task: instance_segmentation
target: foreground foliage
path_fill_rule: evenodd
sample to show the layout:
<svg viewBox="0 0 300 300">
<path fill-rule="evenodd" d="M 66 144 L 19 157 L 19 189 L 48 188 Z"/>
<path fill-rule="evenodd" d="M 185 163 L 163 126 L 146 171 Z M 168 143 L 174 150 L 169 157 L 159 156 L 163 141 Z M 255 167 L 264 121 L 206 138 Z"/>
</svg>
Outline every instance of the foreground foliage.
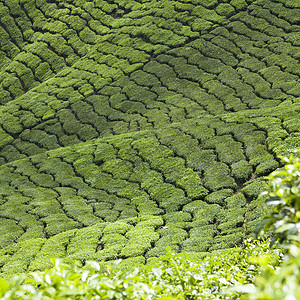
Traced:
<svg viewBox="0 0 300 300">
<path fill-rule="evenodd" d="M 261 268 L 260 269 L 262 274 L 255 279 L 255 286 L 254 290 L 243 299 L 254 300 L 283 300 L 281 299 L 290 300 L 295 300 L 300 298 L 300 277 L 299 273 L 300 265 L 300 251 L 299 244 L 297 245 L 292 244 L 289 248 L 289 251 L 280 267 L 278 268 L 269 267 L 266 260 L 260 259 Z"/>
<path fill-rule="evenodd" d="M 287 299 L 300 299 L 300 276 L 299 272 L 300 266 L 300 194 L 299 186 L 300 180 L 300 161 L 299 152 L 295 155 L 288 158 L 283 158 L 283 162 L 286 164 L 284 168 L 274 171 L 269 177 L 269 183 L 271 190 L 266 203 L 273 206 L 273 210 L 269 214 L 262 223 L 259 229 L 262 230 L 272 229 L 274 233 L 272 242 L 279 241 L 284 247 L 286 253 L 285 258 L 280 268 L 270 268 L 267 264 L 266 260 L 260 259 L 261 268 L 262 274 L 255 279 L 255 290 L 252 294 L 248 295 L 247 299 L 253 299 L 257 300 L 264 299 L 272 299 L 276 300 Z"/>
<path fill-rule="evenodd" d="M 288 158 L 286 157 L 282 159 L 282 162 L 286 164 L 283 169 L 279 169 L 271 173 L 269 177 L 269 185 L 271 190 L 268 198 L 265 203 L 273 207 L 273 209 L 269 215 L 263 220 L 258 228 L 258 230 L 274 228 L 274 235 L 272 240 L 272 244 L 276 241 L 283 243 L 289 242 L 299 236 L 300 230 L 300 157 L 292 155 Z"/>
<path fill-rule="evenodd" d="M 259 270 L 257 260 L 262 256 L 271 257 L 268 264 L 268 268 L 274 268 L 280 261 L 280 250 L 270 250 L 267 242 L 254 242 L 246 242 L 243 248 L 236 248 L 229 251 L 217 251 L 200 261 L 193 260 L 187 255 L 179 254 L 169 251 L 167 255 L 148 266 L 139 266 L 135 268 L 122 270 L 119 266 L 120 261 L 116 261 L 112 266 L 92 262 L 88 263 L 82 268 L 75 264 L 71 266 L 56 260 L 54 268 L 41 272 L 32 273 L 29 277 L 21 276 L 12 277 L 10 288 L 8 281 L 0 280 L 0 291 L 1 299 L 154 299 L 158 298 L 163 299 L 237 299 L 243 293 L 247 292 Z"/>
</svg>

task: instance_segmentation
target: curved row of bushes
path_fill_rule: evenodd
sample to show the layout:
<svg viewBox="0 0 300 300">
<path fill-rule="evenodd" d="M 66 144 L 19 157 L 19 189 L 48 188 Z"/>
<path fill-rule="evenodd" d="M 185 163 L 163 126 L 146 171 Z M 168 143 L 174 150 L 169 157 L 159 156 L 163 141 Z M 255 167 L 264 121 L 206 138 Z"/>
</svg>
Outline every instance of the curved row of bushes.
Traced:
<svg viewBox="0 0 300 300">
<path fill-rule="evenodd" d="M 269 189 L 268 196 L 265 202 L 274 206 L 269 212 L 259 226 L 258 230 L 271 229 L 272 241 L 270 246 L 269 242 L 256 240 L 245 241 L 243 247 L 212 252 L 202 259 L 183 254 L 177 254 L 169 250 L 165 256 L 157 258 L 147 265 L 137 265 L 133 267 L 129 261 L 127 265 L 120 265 L 121 260 L 116 260 L 113 264 L 92 262 L 87 262 L 84 266 L 76 264 L 69 265 L 53 260 L 54 268 L 21 276 L 14 276 L 7 280 L 0 279 L 0 293 L 1 299 L 158 299 L 247 299 L 251 300 L 266 299 L 299 299 L 300 291 L 300 277 L 298 272 L 300 265 L 300 229 L 299 225 L 300 211 L 300 158 L 292 156 L 283 160 L 286 164 L 284 168 L 274 171 L 269 177 Z M 277 248 L 271 245 L 278 241 Z"/>
</svg>

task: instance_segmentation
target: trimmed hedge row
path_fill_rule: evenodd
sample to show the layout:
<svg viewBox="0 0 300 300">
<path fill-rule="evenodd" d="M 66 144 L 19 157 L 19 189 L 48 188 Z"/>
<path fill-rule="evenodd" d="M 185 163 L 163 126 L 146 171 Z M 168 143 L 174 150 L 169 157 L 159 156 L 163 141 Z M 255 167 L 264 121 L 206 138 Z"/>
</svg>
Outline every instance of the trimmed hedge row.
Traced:
<svg viewBox="0 0 300 300">
<path fill-rule="evenodd" d="M 27 268 L 31 270 L 46 268 L 48 264 L 48 258 L 56 254 L 63 258 L 69 246 L 72 250 L 66 257 L 66 261 L 91 259 L 102 260 L 112 260 L 118 258 L 143 257 L 149 258 L 165 253 L 167 244 L 175 251 L 202 252 L 233 246 L 252 232 L 253 227 L 262 213 L 257 207 L 256 198 L 265 187 L 264 182 L 259 178 L 253 181 L 255 166 L 247 156 L 247 147 L 258 147 L 263 155 L 270 155 L 265 146 L 265 133 L 250 123 L 228 123 L 214 117 L 186 123 L 182 122 L 156 131 L 142 131 L 98 139 L 74 146 L 55 149 L 26 159 L 18 160 L 0 167 L 1 188 L 0 193 L 2 198 L 0 215 L 3 219 L 2 225 L 9 230 L 9 234 L 0 235 L 4 247 L 2 273 L 7 273 L 10 268 L 5 264 L 11 249 L 17 249 L 20 243 L 36 240 L 43 245 Z M 252 168 L 251 172 L 235 177 L 234 169 L 228 161 L 220 162 L 232 142 L 236 147 L 237 162 Z M 79 237 L 82 233 L 87 234 L 91 237 L 82 241 Z M 64 245 L 58 252 L 56 244 Z M 9 263 L 15 261 L 13 254 Z M 272 155 L 272 161 L 277 162 Z"/>
<path fill-rule="evenodd" d="M 247 2 L 233 0 L 229 2 L 216 1 L 199 4 L 167 1 L 148 4 L 131 1 L 124 3 L 88 2 L 68 3 L 60 0 L 56 4 L 42 1 L 37 5 L 31 0 L 18 2 L 2 1 L 0 9 L 4 31 L 3 36 L 11 36 L 11 49 L 17 49 L 14 55 L 8 54 L 5 42 L 1 48 L 5 58 L 0 78 L 0 97 L 3 104 L 12 99 L 17 101 L 3 106 L 0 119 L 0 164 L 55 148 L 70 145 L 98 137 L 160 127 L 176 122 L 211 114 L 216 115 L 254 108 L 274 107 L 285 101 L 299 102 L 299 73 L 297 69 L 299 56 L 298 51 L 299 40 L 296 33 L 300 29 L 295 15 L 298 8 L 268 0 Z M 261 166 L 260 174 L 272 169 L 267 166 Z M 246 177 L 249 173 L 250 167 L 241 166 Z M 231 163 L 230 154 L 224 153 L 227 158 Z"/>
</svg>

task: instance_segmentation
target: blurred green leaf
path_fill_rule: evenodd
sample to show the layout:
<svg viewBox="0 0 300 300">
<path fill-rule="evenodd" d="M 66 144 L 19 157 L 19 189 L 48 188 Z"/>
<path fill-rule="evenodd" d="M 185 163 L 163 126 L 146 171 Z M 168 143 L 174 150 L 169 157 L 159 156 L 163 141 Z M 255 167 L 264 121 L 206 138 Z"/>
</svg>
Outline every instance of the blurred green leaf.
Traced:
<svg viewBox="0 0 300 300">
<path fill-rule="evenodd" d="M 0 295 L 1 297 L 5 295 L 4 294 L 8 291 L 9 287 L 9 284 L 5 280 L 0 278 Z"/>
</svg>

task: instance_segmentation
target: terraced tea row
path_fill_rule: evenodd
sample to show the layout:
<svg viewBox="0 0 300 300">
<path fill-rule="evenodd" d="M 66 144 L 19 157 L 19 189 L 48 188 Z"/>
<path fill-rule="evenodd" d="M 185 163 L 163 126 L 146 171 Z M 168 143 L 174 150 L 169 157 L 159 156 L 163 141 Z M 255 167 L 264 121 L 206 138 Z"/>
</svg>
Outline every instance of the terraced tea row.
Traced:
<svg viewBox="0 0 300 300">
<path fill-rule="evenodd" d="M 98 137 L 160 127 L 186 119 L 199 118 L 203 115 L 218 115 L 228 112 L 276 106 L 286 99 L 298 104 L 300 91 L 299 74 L 299 29 L 296 9 L 287 8 L 282 4 L 265 0 L 248 5 L 244 2 L 232 1 L 231 6 L 236 8 L 227 21 L 225 17 L 218 14 L 217 1 L 205 2 L 207 7 L 190 3 L 183 4 L 177 1 L 126 4 L 126 14 L 119 16 L 117 4 L 102 2 L 72 3 L 63 2 L 55 3 L 41 2 L 35 6 L 30 2 L 16 4 L 2 2 L 3 12 L 11 12 L 11 17 L 29 15 L 34 31 L 30 41 L 24 41 L 24 50 L 8 60 L 0 78 L 3 93 L 9 95 L 8 100 L 20 96 L 14 101 L 2 107 L 0 120 L 1 130 L 1 164 L 52 149 Z M 54 56 L 55 48 L 65 44 L 71 49 L 72 41 L 80 41 L 78 47 L 73 47 L 78 53 L 71 63 L 53 67 L 53 72 L 41 71 L 46 80 L 41 79 L 36 87 L 31 88 L 29 84 L 37 84 L 27 77 L 26 65 L 32 65 L 31 70 L 37 70 L 49 61 L 37 59 L 33 50 L 41 43 L 40 51 L 56 64 L 69 58 L 61 49 L 60 56 Z M 79 37 L 85 30 L 89 30 L 88 24 L 96 19 L 106 23 L 104 32 L 93 32 L 97 37 L 89 42 Z M 209 26 L 209 33 L 193 31 L 194 23 L 205 20 L 216 21 L 215 26 Z M 188 20 L 180 22 L 175 18 L 182 14 L 177 11 L 185 7 Z M 171 39 L 180 38 L 180 42 L 171 42 L 160 36 L 157 32 L 159 28 Z M 14 92 L 14 84 L 24 86 L 24 93 Z M 58 42 L 70 29 L 75 37 L 64 38 L 64 42 Z M 171 29 L 165 29 L 164 21 L 174 25 Z M 218 7 L 228 7 L 229 3 L 220 3 Z M 79 52 L 83 44 L 88 50 Z M 13 77 L 20 76 L 21 83 Z M 54 51 L 48 53 L 47 47 Z M 70 56 L 74 56 L 70 49 Z"/>
<path fill-rule="evenodd" d="M 278 139 L 281 135 L 280 145 L 298 143 L 299 137 L 290 135 L 280 126 L 292 121 L 299 113 L 299 106 L 292 104 L 259 113 L 278 114 L 279 118 L 258 116 L 250 116 L 251 122 L 241 121 L 248 115 L 238 116 L 239 123 L 224 120 L 233 118 L 230 113 L 222 118 L 208 117 L 193 121 L 176 123 L 165 128 L 118 135 L 95 140 L 75 146 L 58 149 L 7 164 L 1 167 L 1 228 L 1 244 L 3 248 L 2 272 L 39 269 L 49 264 L 48 258 L 53 255 L 59 242 L 61 250 L 55 255 L 68 259 L 108 259 L 138 257 L 138 261 L 143 260 L 140 256 L 150 258 L 164 253 L 168 244 L 176 251 L 202 252 L 231 247 L 251 233 L 262 212 L 257 205 L 257 195 L 266 188 L 261 177 L 277 167 L 279 162 L 267 151 L 266 142 L 278 152 Z M 32 242 L 37 253 L 30 252 L 27 259 L 19 266 L 16 260 L 25 250 L 18 244 L 26 246 Z M 90 231 L 93 242 L 80 238 L 82 250 L 76 246 L 72 253 L 73 237 Z M 100 228 L 111 228 L 126 226 L 131 230 L 115 229 L 108 235 L 102 235 Z M 139 224 L 145 219 L 155 223 L 140 231 Z M 290 116 L 285 120 L 284 115 Z"/>
</svg>

